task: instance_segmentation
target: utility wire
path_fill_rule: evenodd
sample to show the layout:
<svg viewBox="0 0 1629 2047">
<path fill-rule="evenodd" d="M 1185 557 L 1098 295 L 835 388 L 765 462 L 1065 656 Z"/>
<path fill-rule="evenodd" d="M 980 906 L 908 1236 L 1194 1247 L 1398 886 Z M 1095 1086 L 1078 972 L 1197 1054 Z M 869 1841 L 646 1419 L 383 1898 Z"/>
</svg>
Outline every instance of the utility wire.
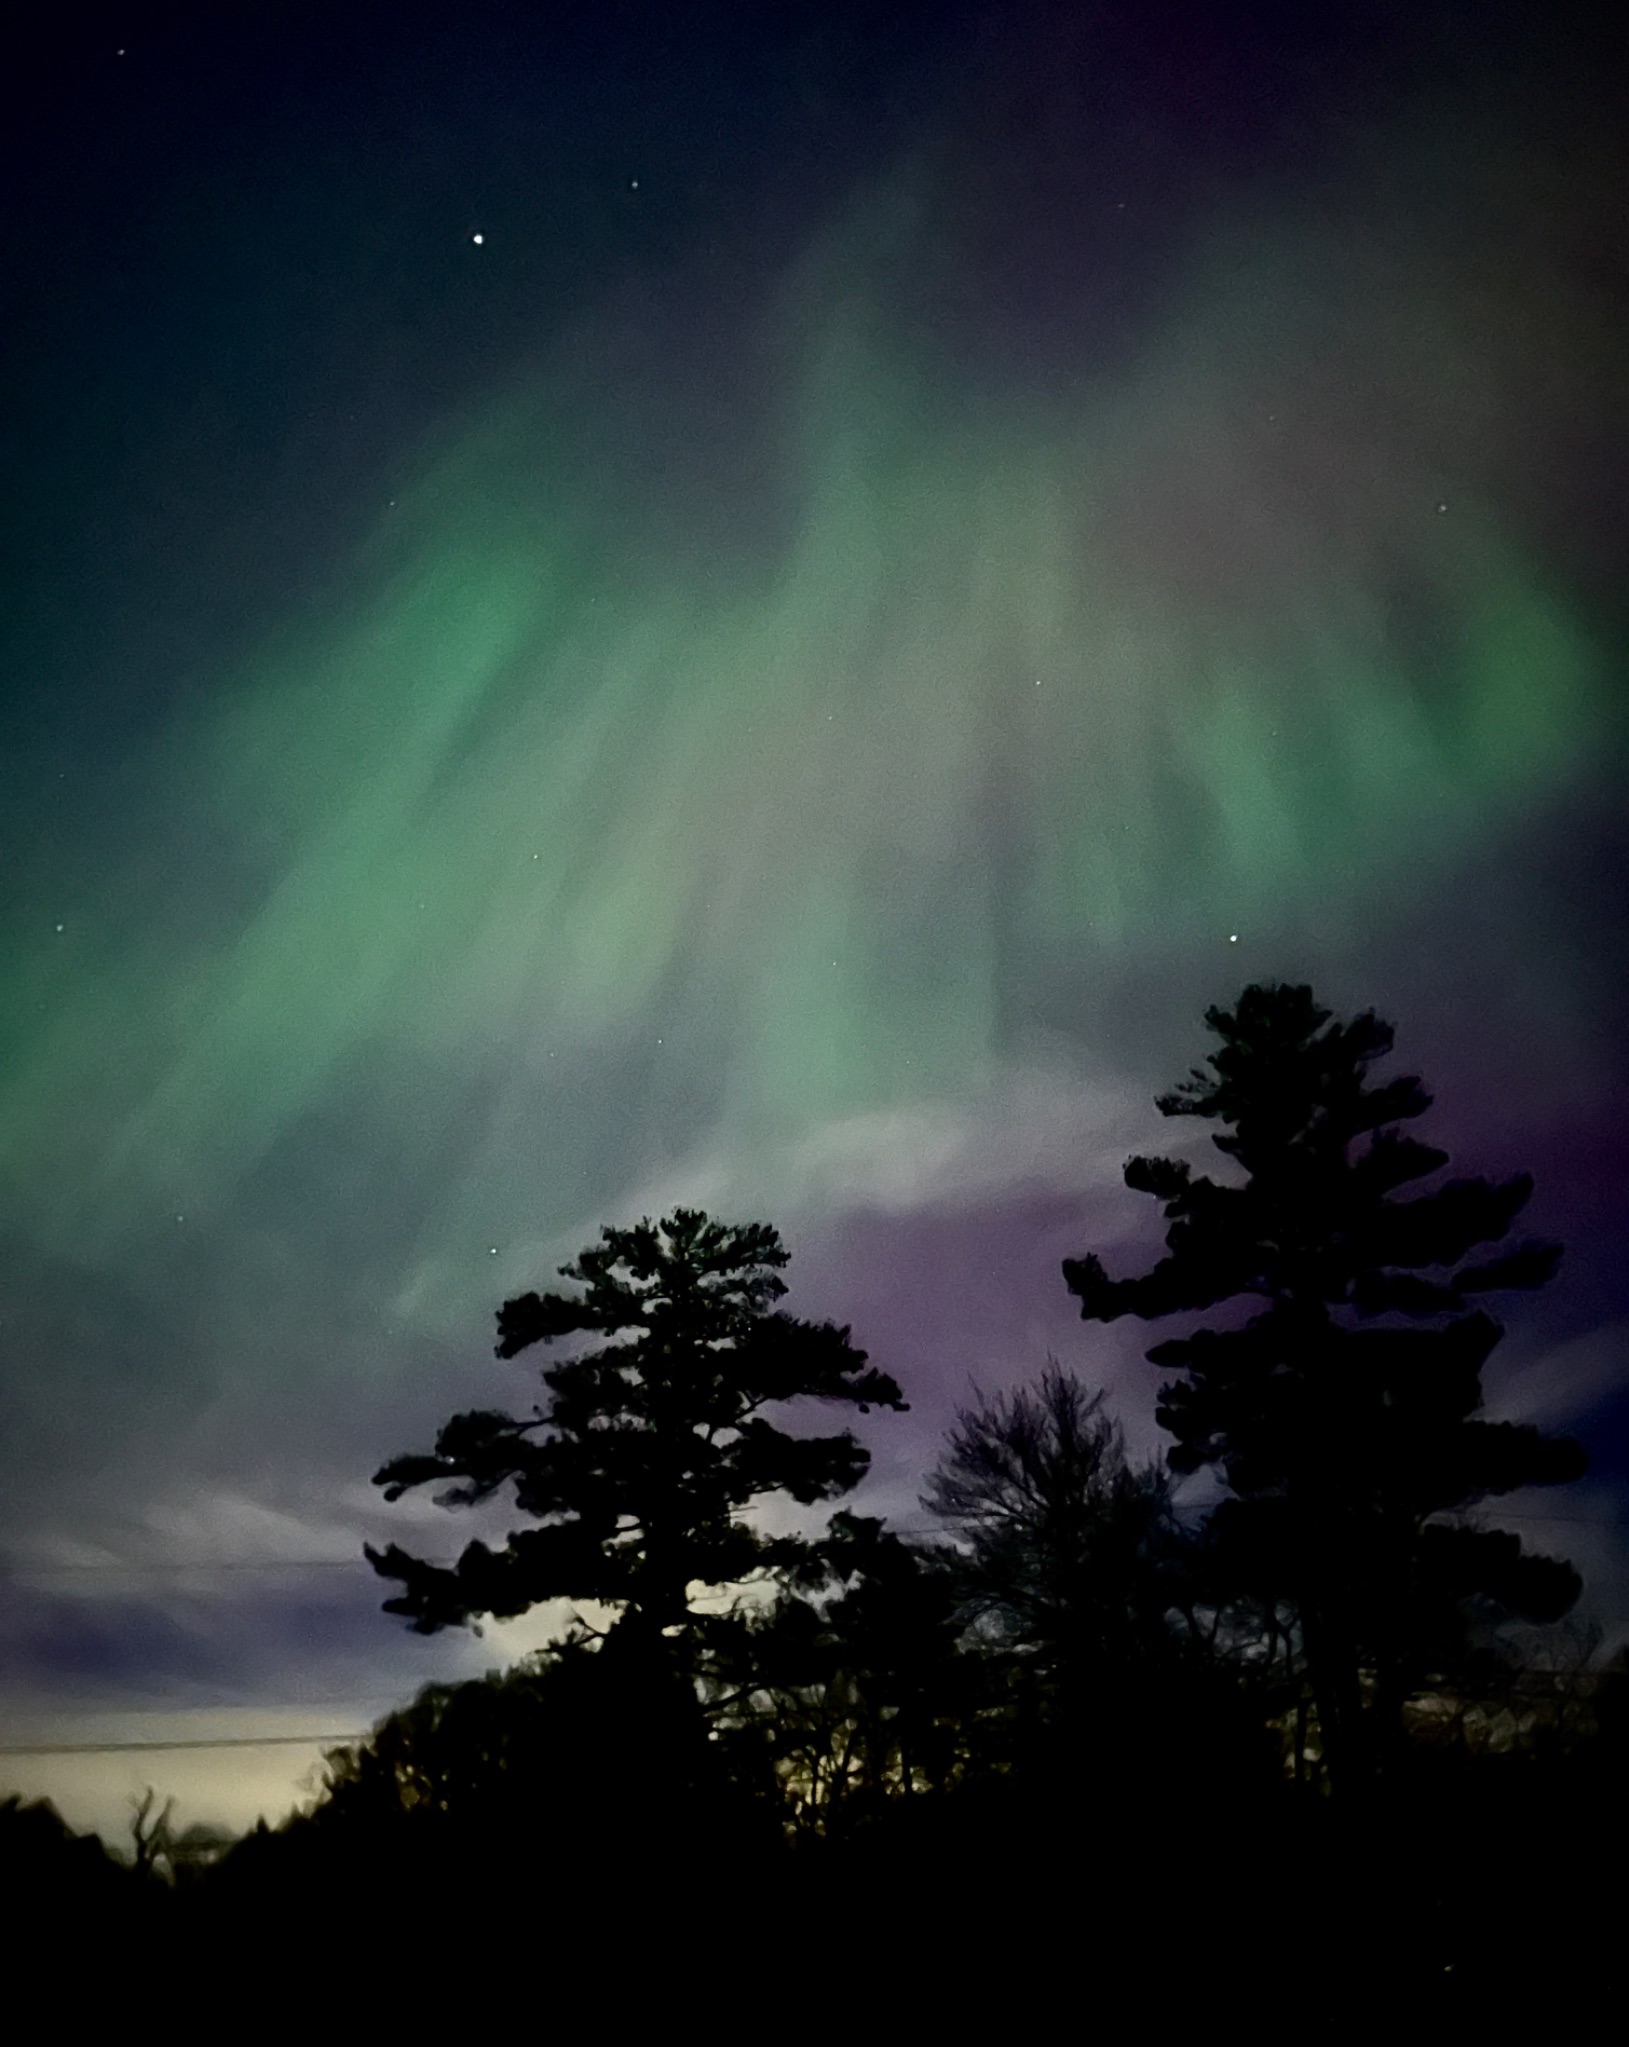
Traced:
<svg viewBox="0 0 1629 2047">
<path fill-rule="evenodd" d="M 200 1560 L 126 1561 L 115 1559 L 63 1562 L 38 1562 L 19 1560 L 0 1560 L 0 1582 L 9 1577 L 61 1576 L 104 1573 L 131 1576 L 155 1576 L 195 1573 L 245 1573 L 275 1571 L 331 1571 L 373 1569 L 366 1558 L 360 1556 L 346 1559 L 266 1558 L 243 1560 Z M 438 1564 L 438 1568 L 454 1568 L 457 1559 L 448 1559 Z"/>
<path fill-rule="evenodd" d="M 187 1740 L 123 1741 L 92 1743 L 32 1743 L 0 1745 L 0 1757 L 73 1755 L 230 1749 L 287 1745 L 335 1745 L 368 1739 L 369 1730 L 356 1731 L 208 1738 Z"/>
</svg>

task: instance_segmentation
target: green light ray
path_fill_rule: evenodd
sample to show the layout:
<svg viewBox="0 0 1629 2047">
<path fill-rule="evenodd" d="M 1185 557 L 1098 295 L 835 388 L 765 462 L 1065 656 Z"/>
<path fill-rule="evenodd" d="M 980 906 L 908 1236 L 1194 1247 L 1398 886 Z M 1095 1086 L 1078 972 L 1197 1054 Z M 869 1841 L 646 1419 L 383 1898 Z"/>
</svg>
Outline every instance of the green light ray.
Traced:
<svg viewBox="0 0 1629 2047">
<path fill-rule="evenodd" d="M 225 942 L 205 948 L 148 905 L 92 970 L 53 966 L 54 933 L 31 934 L 22 969 L 40 1008 L 0 1098 L 10 1173 L 49 1232 L 89 1240 L 147 1230 L 178 1201 L 219 1206 L 325 1089 L 424 1085 L 474 1059 L 534 1069 L 560 1053 L 578 1074 L 631 1047 L 651 1064 L 652 1119 L 687 1090 L 743 1136 L 763 1136 L 904 1099 L 973 1088 L 1002 1054 L 1007 1017 L 1093 955 L 1179 947 L 1243 921 L 1267 929 L 1321 901 L 1384 901 L 1398 874 L 1447 866 L 1562 789 L 1614 716 L 1592 633 L 1470 479 L 1441 517 L 1434 456 L 1371 447 L 1359 400 L 1339 395 L 1313 433 L 1307 409 L 1339 384 L 1312 338 L 1306 283 L 1253 251 L 1252 300 L 1201 272 L 1134 373 L 1025 401 L 973 401 L 929 352 L 890 333 L 868 271 L 890 234 L 862 220 L 801 274 L 803 357 L 787 435 L 792 531 L 673 575 L 628 545 L 613 480 L 574 485 L 556 424 L 576 393 L 543 375 L 433 455 L 354 570 L 351 605 L 291 628 L 151 763 L 155 797 L 229 832 L 264 878 L 256 900 L 228 904 Z M 1341 341 L 1353 391 L 1393 366 L 1376 328 Z M 500 1140 L 470 1131 L 471 1176 Z"/>
</svg>

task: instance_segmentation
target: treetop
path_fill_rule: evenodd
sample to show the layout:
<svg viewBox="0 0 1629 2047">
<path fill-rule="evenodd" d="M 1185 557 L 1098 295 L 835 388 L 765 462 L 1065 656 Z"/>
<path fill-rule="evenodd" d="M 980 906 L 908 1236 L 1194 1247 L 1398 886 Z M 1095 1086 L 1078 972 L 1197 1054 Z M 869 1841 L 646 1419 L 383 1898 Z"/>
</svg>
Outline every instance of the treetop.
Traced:
<svg viewBox="0 0 1629 2047">
<path fill-rule="evenodd" d="M 658 1221 L 602 1229 L 600 1240 L 559 1269 L 576 1291 L 527 1294 L 505 1302 L 498 1312 L 499 1356 L 570 1336 L 602 1339 L 558 1357 L 541 1371 L 550 1401 L 522 1417 L 487 1410 L 455 1415 L 442 1426 L 432 1450 L 396 1457 L 375 1475 L 392 1501 L 416 1485 L 438 1483 L 438 1504 L 470 1508 L 509 1488 L 519 1512 L 544 1525 L 516 1531 L 499 1551 L 472 1542 L 453 1569 L 423 1563 L 397 1548 L 369 1553 L 377 1569 L 406 1588 L 386 1605 L 426 1633 L 485 1614 L 514 1615 L 547 1598 L 588 1599 L 619 1607 L 631 1633 L 696 1632 L 689 1588 L 734 1584 L 802 1557 L 805 1538 L 766 1536 L 740 1517 L 753 1503 L 778 1493 L 806 1507 L 841 1498 L 865 1475 L 869 1454 L 851 1432 L 794 1436 L 763 1411 L 805 1399 L 905 1410 L 900 1387 L 834 1324 L 800 1321 L 774 1305 L 787 1289 L 778 1274 L 789 1258 L 776 1231 L 766 1224 L 725 1225 L 697 1210 L 679 1209 Z"/>
<path fill-rule="evenodd" d="M 608 1334 L 649 1324 L 655 1315 L 704 1311 L 712 1321 L 733 1311 L 743 1327 L 787 1292 L 777 1272 L 790 1261 L 776 1229 L 764 1223 L 730 1225 L 711 1219 L 703 1211 L 680 1208 L 657 1223 L 646 1217 L 633 1227 L 603 1226 L 599 1242 L 559 1268 L 560 1276 L 587 1288 L 582 1296 L 528 1293 L 505 1303 L 499 1312 L 497 1355 L 508 1359 L 533 1343 L 590 1330 Z M 721 1341 L 729 1332 L 721 1325 L 716 1334 Z"/>
</svg>

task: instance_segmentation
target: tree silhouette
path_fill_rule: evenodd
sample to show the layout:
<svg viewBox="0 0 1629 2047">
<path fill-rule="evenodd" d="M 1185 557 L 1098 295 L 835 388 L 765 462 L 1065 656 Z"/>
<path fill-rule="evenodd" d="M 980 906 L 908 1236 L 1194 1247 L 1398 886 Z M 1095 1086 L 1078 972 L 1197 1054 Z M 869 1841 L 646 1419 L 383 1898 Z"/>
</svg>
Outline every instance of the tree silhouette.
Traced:
<svg viewBox="0 0 1629 2047">
<path fill-rule="evenodd" d="M 1136 1466 L 1126 1458 L 1122 1429 L 1102 1411 L 1104 1399 L 1053 1361 L 1037 1385 L 979 1401 L 958 1413 L 942 1457 L 923 1494 L 923 1504 L 961 1540 L 951 1574 L 965 1616 L 1055 1679 L 1129 1661 L 1166 1639 L 1171 1590 L 1161 1564 L 1175 1546 L 1169 1481 L 1158 1465 Z"/>
<path fill-rule="evenodd" d="M 1370 1085 L 1367 1069 L 1392 1049 L 1393 1029 L 1370 1013 L 1336 1023 L 1305 986 L 1256 985 L 1205 1020 L 1222 1044 L 1158 1108 L 1221 1123 L 1212 1141 L 1242 1176 L 1220 1183 L 1171 1158 L 1132 1158 L 1125 1183 L 1160 1200 L 1167 1219 L 1166 1254 L 1144 1277 L 1112 1280 L 1095 1255 L 1064 1262 L 1064 1276 L 1088 1321 L 1232 1308 L 1220 1323 L 1157 1345 L 1148 1358 L 1183 1375 L 1160 1388 L 1159 1419 L 1175 1438 L 1168 1462 L 1179 1474 L 1213 1466 L 1231 1491 L 1214 1518 L 1219 1547 L 1238 1582 L 1289 1608 L 1332 1775 L 1372 1771 L 1410 1693 L 1447 1671 L 1465 1643 L 1467 1616 L 1554 1620 L 1574 1603 L 1580 1581 L 1565 1561 L 1526 1553 L 1516 1535 L 1476 1526 L 1467 1513 L 1490 1495 L 1577 1478 L 1585 1464 L 1577 1444 L 1481 1417 L 1481 1368 L 1503 1331 L 1476 1299 L 1499 1289 L 1538 1287 L 1554 1273 L 1559 1249 L 1527 1241 L 1479 1258 L 1475 1247 L 1501 1244 L 1531 1193 L 1531 1178 L 1446 1180 L 1404 1199 L 1398 1192 L 1438 1173 L 1448 1156 L 1400 1129 L 1431 1104 L 1415 1076 Z"/>
<path fill-rule="evenodd" d="M 961 1630 L 948 1577 L 935 1554 L 888 1531 L 881 1521 L 843 1511 L 834 1516 L 827 1538 L 801 1565 L 783 1596 L 757 1614 L 711 1671 L 717 1729 L 742 1781 L 770 1785 L 791 1831 L 824 1834 L 872 1818 L 890 1800 L 943 1788 L 960 1775 L 970 1706 L 970 1660 L 957 1654 Z"/>
<path fill-rule="evenodd" d="M 651 1711 L 650 1686 L 627 1683 L 628 1671 L 579 1635 L 502 1672 L 460 1684 L 426 1686 L 411 1705 L 387 1715 L 363 1740 L 328 1752 L 325 1791 L 311 1818 L 329 1838 L 386 1855 L 447 1856 L 499 1866 L 533 1855 L 539 1835 L 575 1866 L 585 1860 L 696 1847 L 700 1829 L 730 1820 L 727 1777 L 710 1743 L 693 1741 L 688 1716 Z"/>
<path fill-rule="evenodd" d="M 149 1785 L 138 1799 L 133 1799 L 130 1826 L 132 1841 L 131 1861 L 136 1871 L 145 1878 L 155 1878 L 169 1869 L 169 1859 L 174 1837 L 171 1820 L 176 1800 L 170 1796 L 156 1812 L 157 1792 Z"/>
<path fill-rule="evenodd" d="M 589 1638 L 576 1636 L 481 1679 L 424 1688 L 413 1702 L 383 1717 L 366 1736 L 327 1753 L 322 1789 L 311 1807 L 273 1829 L 255 1828 L 180 1898 L 191 1954 L 240 1945 L 243 1968 L 271 1935 L 297 1943 L 303 1928 L 345 1926 L 347 1942 L 363 1953 L 392 1953 L 406 1939 L 422 1948 L 426 1989 L 448 1955 L 528 1951 L 543 1937 L 576 1968 L 599 1973 L 635 1963 L 621 2006 L 639 1998 L 642 1983 L 671 1985 L 718 1934 L 719 1899 L 736 1895 L 741 1870 L 750 1868 L 768 1895 L 781 1877 L 773 1862 L 783 1846 L 777 1813 L 734 1784 L 718 1744 L 696 1736 L 695 1716 L 662 1710 L 653 1675 L 677 1692 L 685 1681 L 679 1670 L 640 1671 Z"/>
<path fill-rule="evenodd" d="M 60 1939 L 62 1928 L 72 1926 L 77 1937 L 104 1941 L 124 1931 L 138 1937 L 148 1937 L 153 1927 L 148 1886 L 115 1858 L 95 1834 L 80 1835 L 67 1825 L 49 1799 L 26 1800 L 16 1792 L 0 1799 L 0 1898 L 11 1955 L 20 1958 L 26 1951 L 19 1943 Z"/>
<path fill-rule="evenodd" d="M 514 1616 L 555 1597 L 617 1608 L 611 1635 L 623 1654 L 677 1636 L 694 1648 L 707 1625 L 690 1604 L 692 1586 L 728 1586 L 798 1562 L 809 1550 L 806 1538 L 767 1535 L 742 1518 L 745 1508 L 777 1494 L 807 1506 L 840 1497 L 859 1482 L 870 1457 L 851 1432 L 794 1436 L 764 1412 L 803 1399 L 904 1409 L 898 1386 L 850 1343 L 848 1329 L 797 1321 L 775 1307 L 788 1257 L 775 1230 L 761 1223 L 733 1227 L 683 1208 L 657 1223 L 602 1231 L 602 1240 L 560 1271 L 584 1291 L 520 1296 L 499 1310 L 497 1355 L 510 1359 L 531 1345 L 584 1335 L 595 1344 L 542 1372 L 552 1400 L 526 1417 L 473 1411 L 446 1422 L 431 1453 L 397 1457 L 375 1475 L 390 1500 L 423 1483 L 441 1484 L 440 1504 L 475 1507 L 511 1484 L 518 1509 L 541 1525 L 516 1531 L 498 1550 L 472 1541 L 451 1569 L 422 1561 L 396 1546 L 367 1553 L 376 1570 L 404 1588 L 385 1605 L 425 1634 L 481 1616 Z"/>
<path fill-rule="evenodd" d="M 999 1764 L 1045 1830 L 1069 1809 L 1082 1825 L 1118 1811 L 1130 1828 L 1145 1824 L 1151 1797 L 1177 1809 L 1195 1794 L 1216 1803 L 1220 1781 L 1256 1781 L 1262 1756 L 1259 1718 L 1252 1726 L 1233 1670 L 1215 1651 L 1214 1632 L 1194 1611 L 1203 1590 L 1202 1543 L 1178 1521 L 1164 1464 L 1129 1459 L 1120 1426 L 1104 1411 L 1104 1396 L 1052 1361 L 1037 1382 L 960 1410 L 922 1501 L 957 1537 L 942 1566 L 969 1657 L 987 1668 L 986 1704 L 971 1747 Z"/>
</svg>

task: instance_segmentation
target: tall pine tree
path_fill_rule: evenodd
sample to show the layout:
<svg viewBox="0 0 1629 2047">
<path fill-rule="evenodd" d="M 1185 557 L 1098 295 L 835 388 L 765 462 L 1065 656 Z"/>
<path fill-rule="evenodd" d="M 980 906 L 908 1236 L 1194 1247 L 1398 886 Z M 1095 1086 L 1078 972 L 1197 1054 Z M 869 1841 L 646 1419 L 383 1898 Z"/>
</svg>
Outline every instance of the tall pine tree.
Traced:
<svg viewBox="0 0 1629 2047">
<path fill-rule="evenodd" d="M 434 1565 L 393 1545 L 367 1554 L 377 1570 L 403 1587 L 385 1606 L 426 1634 L 487 1615 L 510 1618 L 552 1598 L 591 1601 L 611 1607 L 618 1652 L 693 1647 L 703 1630 L 691 1588 L 727 1585 L 804 1562 L 809 1545 L 794 1536 L 771 1537 L 744 1516 L 751 1504 L 779 1493 L 807 1506 L 843 1496 L 868 1468 L 868 1453 L 851 1432 L 794 1436 L 769 1417 L 784 1404 L 807 1400 L 904 1409 L 899 1387 L 850 1343 L 848 1329 L 799 1321 L 776 1308 L 788 1255 L 769 1225 L 730 1226 L 682 1208 L 659 1222 L 609 1229 L 561 1273 L 582 1291 L 525 1295 L 505 1303 L 498 1316 L 498 1356 L 575 1337 L 589 1342 L 542 1371 L 550 1402 L 521 1417 L 485 1410 L 455 1416 L 442 1427 L 432 1452 L 396 1457 L 375 1475 L 389 1499 L 430 1482 L 445 1506 L 476 1506 L 512 1485 L 515 1504 L 530 1521 L 498 1548 L 472 1541 L 452 1568 Z"/>
<path fill-rule="evenodd" d="M 1143 1277 L 1111 1279 L 1096 1255 L 1064 1262 L 1064 1276 L 1088 1321 L 1225 1309 L 1222 1319 L 1153 1347 L 1148 1358 L 1178 1374 L 1160 1389 L 1158 1418 L 1175 1439 L 1168 1461 L 1178 1474 L 1212 1467 L 1229 1488 L 1213 1527 L 1236 1584 L 1289 1611 L 1332 1775 L 1366 1776 L 1380 1763 L 1410 1695 L 1451 1676 L 1472 1619 L 1558 1619 L 1576 1600 L 1580 1580 L 1567 1562 L 1527 1552 L 1515 1534 L 1477 1526 L 1470 1511 L 1490 1496 L 1578 1478 L 1586 1461 L 1577 1443 L 1482 1416 L 1481 1369 L 1503 1332 L 1479 1300 L 1494 1291 L 1539 1287 L 1553 1275 L 1560 1253 L 1554 1245 L 1504 1242 L 1531 1193 L 1531 1180 L 1436 1179 L 1448 1156 L 1401 1128 L 1431 1105 L 1415 1076 L 1371 1083 L 1368 1069 L 1392 1050 L 1393 1029 L 1370 1013 L 1338 1023 L 1305 986 L 1256 985 L 1205 1020 L 1221 1044 L 1184 1084 L 1157 1101 L 1163 1114 L 1205 1117 L 1221 1126 L 1211 1141 L 1237 1170 L 1219 1181 L 1174 1158 L 1132 1158 L 1125 1183 L 1161 1201 L 1167 1221 L 1166 1255 Z"/>
</svg>

